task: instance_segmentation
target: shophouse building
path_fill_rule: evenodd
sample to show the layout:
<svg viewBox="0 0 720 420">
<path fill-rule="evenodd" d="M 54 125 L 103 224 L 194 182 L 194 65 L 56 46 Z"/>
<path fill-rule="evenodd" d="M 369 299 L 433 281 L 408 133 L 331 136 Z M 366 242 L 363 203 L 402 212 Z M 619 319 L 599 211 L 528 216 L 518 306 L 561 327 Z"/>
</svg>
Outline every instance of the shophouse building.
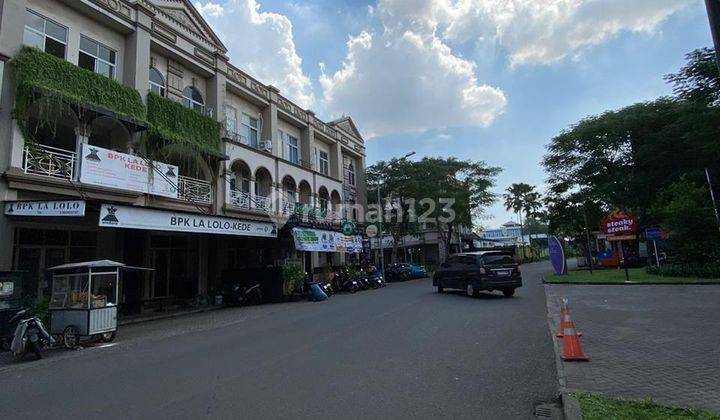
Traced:
<svg viewBox="0 0 720 420">
<path fill-rule="evenodd" d="M 293 243 L 293 227 L 315 228 L 319 232 L 339 232 L 341 223 L 356 216 L 365 204 L 365 148 L 362 136 L 349 116 L 328 123 L 229 62 L 225 46 L 188 0 L 0 0 L 0 202 L 0 270 L 27 270 L 26 290 L 42 295 L 47 286 L 46 269 L 59 264 L 96 259 L 110 259 L 155 270 L 123 280 L 120 300 L 128 312 L 142 311 L 145 302 L 165 298 L 191 299 L 217 289 L 225 270 L 249 267 L 281 266 L 287 259 L 304 259 L 307 268 L 344 262 L 346 252 L 306 252 L 299 254 Z"/>
</svg>

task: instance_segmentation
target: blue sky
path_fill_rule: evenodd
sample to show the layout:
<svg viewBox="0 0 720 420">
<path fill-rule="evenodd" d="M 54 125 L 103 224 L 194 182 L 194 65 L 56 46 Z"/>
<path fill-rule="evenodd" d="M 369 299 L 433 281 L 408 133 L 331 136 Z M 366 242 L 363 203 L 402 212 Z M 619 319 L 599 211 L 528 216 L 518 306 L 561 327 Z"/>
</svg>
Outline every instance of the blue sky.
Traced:
<svg viewBox="0 0 720 420">
<path fill-rule="evenodd" d="M 532 0 L 545 5 L 543 10 L 520 0 L 511 0 L 529 9 L 514 16 L 517 21 L 485 11 L 470 19 L 468 10 L 437 5 L 445 2 L 430 0 L 333 1 L 219 0 L 213 3 L 201 0 L 198 6 L 229 47 L 231 60 L 242 68 L 250 68 L 261 80 L 275 83 L 293 99 L 302 101 L 325 119 L 346 112 L 366 134 L 368 163 L 416 151 L 418 156 L 453 156 L 463 159 L 480 160 L 504 168 L 495 189 L 499 193 L 512 182 L 527 182 L 543 189 L 544 172 L 539 164 L 546 144 L 564 128 L 586 116 L 671 93 L 661 76 L 677 70 L 684 63 L 684 53 L 711 44 L 703 0 L 633 0 L 629 2 L 610 0 L 577 0 L 574 10 L 544 13 L 556 0 Z M 249 36 L 236 28 L 246 6 L 252 9 L 248 19 L 263 36 L 260 41 L 279 51 L 278 62 L 258 63 L 255 57 L 238 52 Z M 489 218 L 482 224 L 492 228 L 512 218 L 499 203 L 488 210 Z M 479 88 L 472 103 L 456 106 L 467 86 Z M 449 76 L 434 84 L 433 79 L 442 77 L 436 63 L 453 61 Z M 373 111 L 373 101 L 395 101 L 388 110 Z M 499 0 L 469 0 L 478 10 Z M 415 44 L 406 34 L 416 34 L 420 42 Z M 220 6 L 214 13 L 205 8 L 210 4 Z"/>
</svg>

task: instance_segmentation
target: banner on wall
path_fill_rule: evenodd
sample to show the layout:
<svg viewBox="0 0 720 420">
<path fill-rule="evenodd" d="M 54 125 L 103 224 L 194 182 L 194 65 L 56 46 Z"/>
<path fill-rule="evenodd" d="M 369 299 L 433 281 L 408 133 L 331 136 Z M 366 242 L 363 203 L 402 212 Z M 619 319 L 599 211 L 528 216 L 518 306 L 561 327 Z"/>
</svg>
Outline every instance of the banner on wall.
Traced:
<svg viewBox="0 0 720 420">
<path fill-rule="evenodd" d="M 223 217 L 167 211 L 108 204 L 102 204 L 99 217 L 98 226 L 104 227 L 170 231 L 192 233 L 204 233 L 228 235 L 267 237 L 272 238 L 277 237 L 277 230 L 274 224 L 265 222 L 260 222 Z"/>
<path fill-rule="evenodd" d="M 32 201 L 10 202 L 6 203 L 5 208 L 5 215 L 14 216 L 44 216 L 48 217 L 59 216 L 63 217 L 74 216 L 81 217 L 85 215 L 86 202 L 82 200 L 63 200 L 59 201 Z"/>
<path fill-rule="evenodd" d="M 139 192 L 173 198 L 178 198 L 177 188 L 179 167 L 159 162 L 151 162 L 143 158 L 87 144 L 83 144 L 82 148 L 80 178 L 81 182 L 87 184 Z M 153 171 L 151 164 L 155 167 Z"/>
<path fill-rule="evenodd" d="M 330 252 L 359 253 L 363 251 L 362 241 L 362 237 L 358 235 L 345 235 L 339 232 L 308 228 L 299 228 L 295 227 L 292 231 L 296 249 L 302 251 Z"/>
</svg>

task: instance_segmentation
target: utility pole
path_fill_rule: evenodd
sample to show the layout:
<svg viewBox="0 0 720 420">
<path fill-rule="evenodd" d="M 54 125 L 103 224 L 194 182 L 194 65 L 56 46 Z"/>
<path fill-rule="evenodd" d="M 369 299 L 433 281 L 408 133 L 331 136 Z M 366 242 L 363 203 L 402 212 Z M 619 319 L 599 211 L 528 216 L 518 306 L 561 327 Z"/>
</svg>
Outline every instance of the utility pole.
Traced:
<svg viewBox="0 0 720 420">
<path fill-rule="evenodd" d="M 720 231 L 720 214 L 718 211 L 718 209 L 713 189 L 712 181 L 711 180 L 710 173 L 708 168 L 705 168 L 705 171 L 708 184 L 710 192 L 710 194 L 713 205 L 716 221 L 718 224 L 718 228 Z"/>
<path fill-rule="evenodd" d="M 720 48 L 720 0 L 705 0 L 706 7 L 711 31 L 715 52 L 716 64 L 720 73 L 720 54 L 719 56 Z M 714 194 L 709 169 L 705 167 L 705 171 L 707 179 L 714 211 L 719 231 L 720 229 L 720 216 Z"/>
</svg>

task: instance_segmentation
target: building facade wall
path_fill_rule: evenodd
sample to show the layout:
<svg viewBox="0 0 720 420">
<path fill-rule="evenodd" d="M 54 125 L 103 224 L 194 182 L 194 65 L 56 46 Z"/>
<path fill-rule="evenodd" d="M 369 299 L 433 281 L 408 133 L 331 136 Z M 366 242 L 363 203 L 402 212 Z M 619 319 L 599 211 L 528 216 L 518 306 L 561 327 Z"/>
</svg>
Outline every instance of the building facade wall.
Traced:
<svg viewBox="0 0 720 420">
<path fill-rule="evenodd" d="M 224 123 L 224 103 L 236 108 L 239 128 L 242 113 L 262 117 L 260 140 L 273 139 L 273 153 L 269 154 L 236 143 L 234 139 L 224 136 L 220 151 L 228 157 L 219 164 L 217 181 L 212 186 L 212 202 L 201 205 L 180 200 L 165 200 L 141 194 L 88 188 L 80 183 L 69 185 L 23 172 L 24 140 L 11 114 L 14 101 L 14 72 L 11 65 L 5 65 L 2 74 L 2 94 L 0 98 L 0 148 L 0 200 L 3 204 L 18 200 L 86 199 L 95 203 L 112 202 L 152 207 L 159 210 L 178 210 L 236 217 L 255 217 L 258 213 L 241 209 L 231 214 L 226 211 L 230 194 L 227 176 L 234 161 L 242 160 L 250 168 L 253 179 L 259 168 L 266 168 L 272 177 L 272 188 L 277 189 L 284 175 L 292 176 L 297 186 L 304 180 L 310 185 L 313 203 L 320 187 L 326 187 L 330 195 L 335 191 L 344 199 L 343 175 L 341 169 L 341 134 L 333 127 L 317 119 L 311 111 L 305 110 L 279 96 L 277 89 L 263 84 L 230 64 L 225 47 L 212 37 L 195 32 L 172 17 L 166 2 L 117 0 L 113 2 L 94 0 L 61 1 L 57 0 L 2 0 L 0 23 L 0 60 L 5 63 L 22 48 L 26 8 L 32 10 L 55 22 L 68 28 L 67 61 L 77 66 L 81 33 L 116 51 L 115 80 L 137 89 L 144 101 L 148 92 L 149 67 L 154 67 L 163 75 L 167 97 L 178 101 L 184 87 L 193 86 L 202 94 L 206 106 L 213 109 L 212 119 Z M 97 228 L 97 222 L 91 224 L 98 233 L 96 256 L 100 258 L 129 258 L 124 245 L 134 234 Z M 3 214 L 0 221 L 0 270 L 12 268 L 17 263 L 13 260 L 14 234 L 22 223 Z M 311 165 L 302 166 L 287 162 L 276 138 L 279 129 L 301 140 L 301 157 Z M 331 152 L 331 170 L 329 175 L 318 174 L 312 153 L 316 148 Z M 356 161 L 356 187 L 364 180 L 364 145 L 354 152 Z M 202 256 L 210 254 L 209 236 L 199 240 L 198 251 Z M 200 258 L 198 277 L 202 279 L 208 271 L 208 259 Z M 322 127 L 325 142 L 314 141 L 315 127 Z M 175 1 L 173 7 L 192 7 L 191 2 Z M 89 140 L 80 132 L 77 136 L 77 146 Z M 361 145 L 363 140 L 358 137 L 351 141 Z M 356 202 L 365 205 L 365 200 L 356 198 Z M 207 289 L 206 278 L 200 287 Z"/>
</svg>

